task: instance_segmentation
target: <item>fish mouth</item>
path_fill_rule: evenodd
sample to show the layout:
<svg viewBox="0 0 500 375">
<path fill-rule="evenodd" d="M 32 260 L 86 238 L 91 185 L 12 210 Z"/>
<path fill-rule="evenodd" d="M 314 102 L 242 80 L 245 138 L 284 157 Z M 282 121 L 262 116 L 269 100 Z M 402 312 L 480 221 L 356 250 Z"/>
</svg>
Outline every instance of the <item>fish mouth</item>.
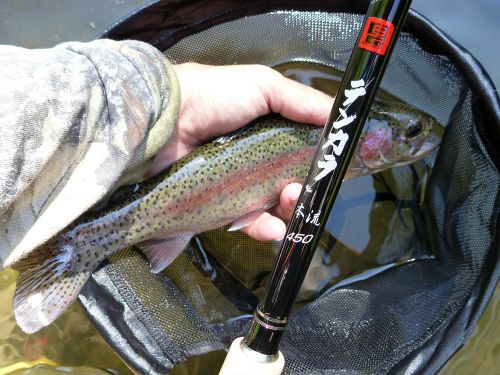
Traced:
<svg viewBox="0 0 500 375">
<path fill-rule="evenodd" d="M 426 156 L 432 152 L 440 146 L 441 140 L 439 136 L 434 133 L 431 127 L 426 133 L 427 134 L 422 134 L 422 137 L 419 141 L 417 145 L 411 151 L 410 155 L 416 159 Z"/>
</svg>

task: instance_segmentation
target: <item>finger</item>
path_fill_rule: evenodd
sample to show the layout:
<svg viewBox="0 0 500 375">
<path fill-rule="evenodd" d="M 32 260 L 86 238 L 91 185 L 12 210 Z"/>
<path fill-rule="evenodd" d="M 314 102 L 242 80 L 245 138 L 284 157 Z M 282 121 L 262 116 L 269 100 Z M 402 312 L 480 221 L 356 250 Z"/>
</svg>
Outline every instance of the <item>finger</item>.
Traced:
<svg viewBox="0 0 500 375">
<path fill-rule="evenodd" d="M 266 212 L 260 215 L 254 222 L 247 226 L 241 229 L 241 231 L 247 234 L 255 239 L 259 241 L 264 241 L 281 240 L 284 236 L 286 232 L 286 226 L 284 222 L 276 217 Z"/>
<path fill-rule="evenodd" d="M 274 207 L 271 211 L 272 214 L 282 219 L 287 220 L 291 218 L 299 197 L 302 189 L 302 185 L 298 183 L 293 183 L 286 186 L 282 191 L 280 195 L 280 202 L 278 206 Z"/>
<path fill-rule="evenodd" d="M 309 123 L 322 126 L 326 123 L 333 103 L 333 98 L 322 92 L 289 79 L 276 72 L 273 79 L 267 81 L 265 85 L 261 86 L 262 93 L 266 100 L 270 110 L 292 120 L 300 122 Z"/>
</svg>

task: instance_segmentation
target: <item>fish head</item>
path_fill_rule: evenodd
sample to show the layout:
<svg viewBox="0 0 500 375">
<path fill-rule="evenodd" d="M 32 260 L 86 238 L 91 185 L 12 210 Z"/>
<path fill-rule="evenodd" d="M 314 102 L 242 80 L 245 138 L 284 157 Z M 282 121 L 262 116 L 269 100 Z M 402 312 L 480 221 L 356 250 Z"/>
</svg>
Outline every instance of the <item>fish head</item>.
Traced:
<svg viewBox="0 0 500 375">
<path fill-rule="evenodd" d="M 401 108 L 391 111 L 378 108 L 374 115 L 369 117 L 365 125 L 365 130 L 359 142 L 357 152 L 354 158 L 353 174 L 361 175 L 375 173 L 396 166 L 408 164 L 425 157 L 439 146 L 441 139 L 439 135 L 440 125 L 433 117 L 417 110 L 405 110 Z"/>
</svg>

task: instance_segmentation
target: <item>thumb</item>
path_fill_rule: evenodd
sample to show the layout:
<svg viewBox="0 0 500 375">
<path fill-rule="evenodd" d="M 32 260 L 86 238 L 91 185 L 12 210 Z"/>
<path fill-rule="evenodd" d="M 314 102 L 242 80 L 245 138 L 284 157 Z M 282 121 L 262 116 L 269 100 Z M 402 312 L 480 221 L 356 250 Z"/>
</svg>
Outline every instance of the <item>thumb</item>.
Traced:
<svg viewBox="0 0 500 375">
<path fill-rule="evenodd" d="M 333 98 L 326 94 L 313 88 L 299 83 L 285 77 L 276 71 L 266 82 L 260 82 L 259 85 L 261 92 L 267 103 L 268 107 L 271 112 L 278 113 L 287 118 L 294 121 L 324 126 L 327 120 L 333 103 Z"/>
</svg>

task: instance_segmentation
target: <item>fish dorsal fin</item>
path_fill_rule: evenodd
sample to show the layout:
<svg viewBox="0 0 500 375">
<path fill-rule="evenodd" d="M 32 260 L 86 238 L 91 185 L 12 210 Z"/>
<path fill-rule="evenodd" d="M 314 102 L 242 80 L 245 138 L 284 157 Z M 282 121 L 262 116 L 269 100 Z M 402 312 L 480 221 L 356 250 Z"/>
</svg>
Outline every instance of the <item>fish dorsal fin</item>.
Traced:
<svg viewBox="0 0 500 375">
<path fill-rule="evenodd" d="M 85 271 L 70 273 L 71 249 L 59 249 L 43 244 L 41 248 L 14 266 L 20 273 L 17 280 L 16 290 L 13 302 L 14 312 L 17 323 L 25 333 L 33 333 L 51 323 L 61 315 L 77 297 L 80 291 L 90 276 L 90 271 Z"/>
<path fill-rule="evenodd" d="M 255 125 L 255 121 L 253 121 L 246 125 L 231 132 L 224 135 L 220 136 L 213 141 L 214 143 L 219 144 L 224 144 L 238 137 L 247 131 Z"/>
<path fill-rule="evenodd" d="M 187 246 L 193 235 L 191 234 L 184 234 L 161 239 L 149 240 L 140 244 L 139 247 L 149 260 L 151 267 L 151 271 L 154 273 L 159 273 L 171 263 Z"/>
</svg>

